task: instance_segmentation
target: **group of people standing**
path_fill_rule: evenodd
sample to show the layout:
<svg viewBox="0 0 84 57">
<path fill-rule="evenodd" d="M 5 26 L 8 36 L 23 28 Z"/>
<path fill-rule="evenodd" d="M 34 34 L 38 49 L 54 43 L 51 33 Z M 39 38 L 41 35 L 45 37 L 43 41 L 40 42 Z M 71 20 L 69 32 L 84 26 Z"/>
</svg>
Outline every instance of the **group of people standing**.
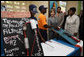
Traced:
<svg viewBox="0 0 84 57">
<path fill-rule="evenodd" d="M 78 37 L 79 34 L 79 38 L 82 39 L 83 31 L 82 32 L 83 28 L 82 29 L 83 25 L 83 20 L 82 22 L 83 18 L 83 12 L 81 12 L 81 14 L 79 16 L 75 14 L 76 10 L 76 8 L 75 7 L 71 7 L 68 11 L 68 12 L 67 16 L 65 13 L 62 13 L 61 8 L 62 7 L 57 7 L 57 13 L 54 12 L 53 9 L 50 11 L 50 16 L 47 20 L 45 14 L 47 11 L 47 7 L 44 7 L 44 5 L 41 5 L 39 8 L 40 13 L 37 19 L 36 16 L 35 18 L 35 14 L 39 12 L 37 12 L 37 7 L 35 5 L 31 5 L 34 7 L 30 7 L 33 9 L 30 10 L 31 16 L 31 18 L 35 19 L 36 20 L 37 20 L 38 24 L 38 26 L 37 24 L 40 33 L 44 40 L 47 41 L 47 37 L 48 39 L 47 34 L 47 29 L 49 32 L 49 37 L 50 39 L 55 38 L 56 35 L 55 34 L 50 28 L 54 27 L 55 28 L 60 27 L 67 31 L 73 35 L 77 37 Z M 81 27 L 80 29 L 78 28 Z M 47 21 L 48 19 L 48 23 Z"/>
<path fill-rule="evenodd" d="M 76 8 L 75 7 L 71 7 L 68 11 L 68 14 L 64 13 L 62 13 L 61 8 L 62 7 L 58 7 L 57 9 L 57 13 L 55 15 L 55 13 L 52 9 L 51 14 L 51 15 L 49 19 L 48 20 L 48 24 L 51 25 L 58 26 L 64 29 L 65 30 L 78 38 L 81 38 L 79 39 L 83 40 L 83 10 L 80 11 L 80 15 L 76 15 L 75 12 L 76 12 Z M 52 35 L 53 37 L 55 33 L 52 32 L 54 31 L 49 30 L 50 32 L 49 31 L 50 36 L 49 34 L 50 38 L 52 38 Z"/>
</svg>

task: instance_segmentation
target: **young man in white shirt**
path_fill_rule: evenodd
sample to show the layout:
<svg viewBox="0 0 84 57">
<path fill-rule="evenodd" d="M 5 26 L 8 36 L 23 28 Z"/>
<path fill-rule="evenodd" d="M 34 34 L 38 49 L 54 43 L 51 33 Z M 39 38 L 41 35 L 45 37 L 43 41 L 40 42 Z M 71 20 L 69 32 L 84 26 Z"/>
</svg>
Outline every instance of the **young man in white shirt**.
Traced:
<svg viewBox="0 0 84 57">
<path fill-rule="evenodd" d="M 66 20 L 65 26 L 65 30 L 72 34 L 72 35 L 77 36 L 78 34 L 79 27 L 80 21 L 78 16 L 76 14 L 75 16 L 76 9 L 77 8 L 73 7 L 69 9 L 69 15 Z"/>
</svg>

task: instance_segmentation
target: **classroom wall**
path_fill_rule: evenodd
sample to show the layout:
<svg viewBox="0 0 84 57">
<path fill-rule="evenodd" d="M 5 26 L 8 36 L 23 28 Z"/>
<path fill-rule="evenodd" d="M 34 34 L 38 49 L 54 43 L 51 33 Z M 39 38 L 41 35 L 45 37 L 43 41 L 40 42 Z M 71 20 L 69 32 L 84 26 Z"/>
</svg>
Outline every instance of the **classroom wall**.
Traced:
<svg viewBox="0 0 84 57">
<path fill-rule="evenodd" d="M 83 1 L 81 1 L 81 10 L 83 10 Z"/>
<path fill-rule="evenodd" d="M 48 14 L 49 6 L 49 1 L 10 1 L 10 3 L 9 4 L 5 3 L 8 1 L 5 2 L 0 4 L 3 5 L 7 5 L 5 6 L 9 5 L 13 7 L 14 8 L 8 8 L 8 11 L 17 11 L 15 12 L 20 11 L 20 12 L 23 11 L 29 11 L 29 6 L 30 4 L 34 4 L 38 7 L 36 8 L 39 8 L 40 5 L 44 5 L 44 6 L 48 7 L 47 12 L 46 14 L 45 14 L 48 20 L 48 16 L 49 12 Z M 79 14 L 80 10 L 83 9 L 83 2 L 81 3 L 77 1 L 66 1 L 67 5 L 66 6 L 66 11 L 68 11 L 70 7 L 76 7 L 77 11 L 76 10 L 76 14 Z M 14 2 L 19 2 L 21 4 L 17 5 L 19 4 L 14 4 Z M 38 9 L 38 11 L 38 12 L 36 16 L 37 18 L 39 14 L 40 13 Z M 15 8 L 15 6 L 19 6 L 20 8 L 19 9 Z M 58 5 L 59 7 L 59 1 L 57 1 Z M 25 3 L 25 5 L 22 5 L 22 3 Z M 25 9 L 22 9 L 22 7 L 25 7 Z M 82 5 L 82 6 L 81 7 L 81 5 Z"/>
<path fill-rule="evenodd" d="M 4 3 L 1 3 L 1 5 L 4 5 L 7 6 L 8 5 L 11 6 L 10 8 L 7 8 L 7 11 L 15 11 L 16 13 L 18 10 L 19 12 L 25 11 L 26 12 L 26 11 L 29 11 L 29 6 L 30 4 L 35 4 L 37 6 L 38 13 L 36 15 L 37 18 L 40 12 L 39 11 L 38 9 L 40 5 L 43 5 L 48 8 L 48 1 L 45 1 L 45 2 L 44 1 L 9 1 L 9 3 L 7 3 L 7 1 L 5 1 Z M 48 20 L 48 9 L 47 9 L 47 13 L 45 14 Z M 17 9 L 15 6 L 19 6 L 20 8 Z M 20 4 L 14 4 L 15 2 Z M 22 3 L 25 3 L 25 5 L 22 5 Z M 25 9 L 22 9 L 22 7 L 25 7 Z M 11 7 L 12 7 L 12 8 Z"/>
<path fill-rule="evenodd" d="M 78 10 L 78 1 L 67 1 L 66 11 L 68 11 L 70 7 L 75 7 L 77 9 L 76 14 L 79 12 L 77 12 Z"/>
<path fill-rule="evenodd" d="M 74 14 L 79 14 L 81 9 L 83 9 L 83 2 L 81 1 L 65 1 L 66 3 L 66 11 L 70 10 L 69 9 L 69 8 L 74 7 L 76 8 L 76 13 Z M 57 0 L 58 6 L 61 6 L 59 4 L 59 0 L 58 2 Z"/>
</svg>

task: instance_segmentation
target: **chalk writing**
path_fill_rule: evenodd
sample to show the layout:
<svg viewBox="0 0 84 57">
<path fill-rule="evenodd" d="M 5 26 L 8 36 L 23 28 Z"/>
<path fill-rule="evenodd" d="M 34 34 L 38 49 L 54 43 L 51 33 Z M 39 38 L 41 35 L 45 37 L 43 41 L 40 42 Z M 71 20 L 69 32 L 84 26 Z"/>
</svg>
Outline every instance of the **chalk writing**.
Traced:
<svg viewBox="0 0 84 57">
<path fill-rule="evenodd" d="M 5 48 L 4 50 L 6 54 L 6 56 L 14 56 L 13 52 L 14 52 L 19 50 L 19 47 L 18 47 L 8 50 Z"/>
<path fill-rule="evenodd" d="M 24 18 L 5 18 L 0 20 L 2 20 L 2 28 L 3 34 L 3 38 L 4 44 L 3 42 L 4 46 L 4 49 L 6 57 L 7 56 L 17 56 L 26 55 L 24 43 L 23 40 L 24 42 L 23 33 L 23 27 L 24 23 L 28 21 L 28 19 Z M 25 21 L 25 19 L 26 19 L 26 20 Z"/>
<path fill-rule="evenodd" d="M 14 29 L 10 28 L 12 29 L 3 29 L 3 35 L 16 33 L 23 35 L 22 27 L 21 29 L 17 28 L 19 29 Z"/>
<path fill-rule="evenodd" d="M 19 37 L 17 34 L 16 36 L 12 36 L 4 37 L 4 41 L 6 45 L 7 44 L 11 45 L 16 46 L 16 41 L 17 39 L 21 41 L 23 44 L 23 42 Z"/>
</svg>

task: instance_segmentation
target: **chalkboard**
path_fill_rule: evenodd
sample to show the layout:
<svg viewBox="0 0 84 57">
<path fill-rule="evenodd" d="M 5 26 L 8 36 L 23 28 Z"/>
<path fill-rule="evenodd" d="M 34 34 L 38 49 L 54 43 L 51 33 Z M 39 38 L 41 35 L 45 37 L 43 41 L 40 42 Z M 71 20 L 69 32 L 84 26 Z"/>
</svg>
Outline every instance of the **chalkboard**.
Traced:
<svg viewBox="0 0 84 57">
<path fill-rule="evenodd" d="M 5 56 L 26 56 L 26 50 L 24 45 L 24 41 L 23 30 L 23 24 L 28 20 L 24 18 L 4 18 L 2 19 L 1 20 L 2 24 L 0 25 L 2 25 L 3 39 L 3 46 L 5 54 Z"/>
</svg>

